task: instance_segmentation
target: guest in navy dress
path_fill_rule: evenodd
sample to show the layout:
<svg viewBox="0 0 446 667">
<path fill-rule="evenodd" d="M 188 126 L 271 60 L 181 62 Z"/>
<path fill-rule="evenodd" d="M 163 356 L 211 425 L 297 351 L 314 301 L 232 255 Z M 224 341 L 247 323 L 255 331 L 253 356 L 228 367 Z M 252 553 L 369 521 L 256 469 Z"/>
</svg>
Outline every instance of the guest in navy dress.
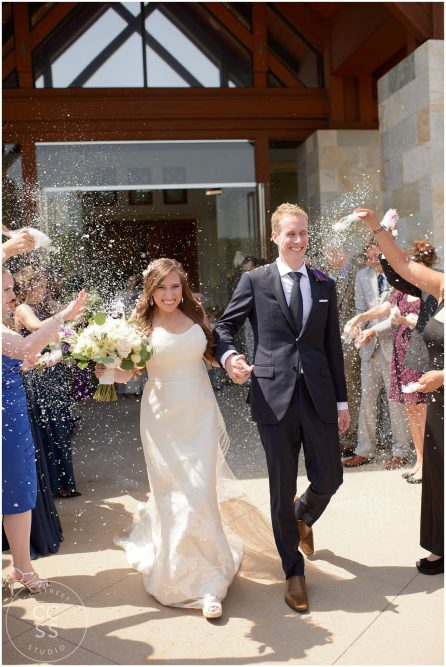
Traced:
<svg viewBox="0 0 446 667">
<path fill-rule="evenodd" d="M 35 506 L 37 494 L 37 481 L 34 446 L 27 411 L 26 399 L 20 375 L 20 365 L 33 363 L 35 356 L 57 336 L 58 328 L 65 319 L 71 319 L 82 311 L 86 295 L 81 293 L 75 301 L 55 316 L 38 331 L 25 339 L 8 327 L 11 323 L 10 316 L 15 306 L 14 283 L 12 276 L 8 270 L 3 268 L 2 302 L 3 314 L 2 330 L 3 414 L 3 449 L 2 453 L 3 467 L 2 481 L 3 501 L 3 525 L 13 559 L 13 566 L 7 579 L 12 593 L 15 582 L 21 583 L 32 593 L 39 593 L 47 587 L 48 582 L 40 579 L 32 567 L 30 555 L 30 538 L 32 510 Z"/>
<path fill-rule="evenodd" d="M 24 383 L 28 401 L 30 419 L 36 446 L 42 458 L 46 457 L 46 466 L 48 470 L 52 495 L 62 497 L 80 495 L 76 490 L 72 460 L 71 439 L 74 423 L 71 413 L 72 396 L 71 387 L 71 375 L 61 363 L 39 372 L 31 370 L 24 375 Z M 16 291 L 19 303 L 14 315 L 15 328 L 21 335 L 26 336 L 42 327 L 43 323 L 49 320 L 54 311 L 54 306 L 50 301 L 46 276 L 38 269 L 28 266 L 19 270 L 15 275 Z"/>
</svg>

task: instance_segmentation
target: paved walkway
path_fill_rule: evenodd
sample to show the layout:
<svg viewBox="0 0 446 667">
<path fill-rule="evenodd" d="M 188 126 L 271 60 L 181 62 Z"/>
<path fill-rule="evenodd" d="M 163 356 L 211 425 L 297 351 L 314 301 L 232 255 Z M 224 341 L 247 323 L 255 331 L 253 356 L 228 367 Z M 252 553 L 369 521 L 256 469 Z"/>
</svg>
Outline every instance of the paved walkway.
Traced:
<svg viewBox="0 0 446 667">
<path fill-rule="evenodd" d="M 74 441 L 75 468 L 81 497 L 57 501 L 65 537 L 59 553 L 35 562 L 40 574 L 53 580 L 51 592 L 38 600 L 18 594 L 12 602 L 4 601 L 3 664 L 52 664 L 141 664 L 230 665 L 253 664 L 356 664 L 413 665 L 443 664 L 443 576 L 428 577 L 418 574 L 413 562 L 424 552 L 417 546 L 421 487 L 405 483 L 399 471 L 384 471 L 374 464 L 346 472 L 343 485 L 314 529 L 316 553 L 306 566 L 311 612 L 298 616 L 283 603 L 284 584 L 271 533 L 268 491 L 262 448 L 241 397 L 245 392 L 237 387 L 226 387 L 219 397 L 232 440 L 229 460 L 237 478 L 242 479 L 247 499 L 231 505 L 223 520 L 244 539 L 245 554 L 242 566 L 226 598 L 223 618 L 207 622 L 198 611 L 163 607 L 144 591 L 141 575 L 128 568 L 124 553 L 114 545 L 111 538 L 129 525 L 137 500 L 144 500 L 148 487 L 138 432 L 139 403 L 135 398 L 121 397 L 115 405 L 86 403 L 79 407 L 80 418 Z M 305 477 L 298 477 L 298 491 L 305 489 Z M 4 571 L 10 564 L 10 555 L 4 555 Z"/>
</svg>

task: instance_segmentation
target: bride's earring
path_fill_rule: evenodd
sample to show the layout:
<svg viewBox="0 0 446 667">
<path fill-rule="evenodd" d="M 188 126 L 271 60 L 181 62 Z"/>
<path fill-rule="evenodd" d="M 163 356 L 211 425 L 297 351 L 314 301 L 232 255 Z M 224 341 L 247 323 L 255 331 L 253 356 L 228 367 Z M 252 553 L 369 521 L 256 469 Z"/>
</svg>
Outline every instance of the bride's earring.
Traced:
<svg viewBox="0 0 446 667">
<path fill-rule="evenodd" d="M 181 302 L 183 305 L 184 301 L 184 297 L 181 298 Z"/>
<path fill-rule="evenodd" d="M 154 304 L 154 302 L 153 297 L 150 297 L 149 304 L 151 306 L 155 305 Z"/>
</svg>

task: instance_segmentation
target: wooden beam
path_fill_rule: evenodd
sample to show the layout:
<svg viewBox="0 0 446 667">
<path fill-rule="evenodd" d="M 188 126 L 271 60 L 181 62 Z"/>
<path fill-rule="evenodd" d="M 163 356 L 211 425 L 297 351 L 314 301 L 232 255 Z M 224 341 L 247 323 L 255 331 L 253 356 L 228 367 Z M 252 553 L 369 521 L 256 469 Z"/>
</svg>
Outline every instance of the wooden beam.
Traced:
<svg viewBox="0 0 446 667">
<path fill-rule="evenodd" d="M 305 88 L 298 79 L 289 69 L 284 66 L 280 60 L 269 51 L 264 51 L 261 55 L 254 45 L 254 41 L 255 37 L 235 18 L 231 12 L 224 7 L 222 3 L 214 2 L 216 3 L 203 3 L 207 10 L 217 19 L 247 48 L 252 52 L 254 71 L 254 79 L 256 74 L 256 62 L 259 68 L 263 67 L 263 63 L 260 63 L 260 55 L 267 58 L 268 67 L 275 76 L 286 86 L 293 88 Z M 254 22 L 254 12 L 258 17 L 261 12 L 265 12 L 265 8 L 263 3 L 253 3 L 253 24 Z M 260 83 L 262 79 L 259 73 L 259 83 L 254 85 L 266 85 L 266 78 L 264 84 Z M 264 40 L 258 42 L 267 45 L 266 34 Z M 259 32 L 259 41 L 263 38 Z"/>
<path fill-rule="evenodd" d="M 303 84 L 299 81 L 297 77 L 293 75 L 291 71 L 275 56 L 270 52 L 268 52 L 268 62 L 269 68 L 274 75 L 286 86 L 290 88 L 296 88 L 304 90 L 305 88 Z"/>
<path fill-rule="evenodd" d="M 24 3 L 14 2 L 13 7 L 14 31 L 16 65 L 18 76 L 18 84 L 20 88 L 33 88 L 33 78 L 32 63 L 30 41 L 29 24 L 28 3 Z"/>
<path fill-rule="evenodd" d="M 432 2 L 432 21 L 433 25 L 432 36 L 433 39 L 444 39 L 444 2 Z"/>
<path fill-rule="evenodd" d="M 10 36 L 4 43 L 2 49 L 2 57 L 4 58 L 10 53 L 11 53 L 14 48 L 14 40 L 13 36 Z"/>
<path fill-rule="evenodd" d="M 270 140 L 299 142 L 305 140 L 318 129 L 378 129 L 378 122 L 368 124 L 358 123 L 341 123 L 329 125 L 325 120 L 316 127 L 302 128 L 287 127 L 271 128 L 265 125 L 257 127 L 233 125 L 222 128 L 205 129 L 197 127 L 185 130 L 180 128 L 173 130 L 170 126 L 158 127 L 148 123 L 135 125 L 130 130 L 128 125 L 115 129 L 112 136 L 113 140 L 124 141 L 195 140 L 246 140 L 255 141 L 256 132 L 267 132 Z M 96 126 L 68 126 L 58 131 L 48 124 L 39 128 L 24 127 L 16 124 L 12 127 L 5 126 L 3 134 L 4 140 L 9 143 L 16 137 L 18 142 L 22 136 L 31 136 L 35 142 L 49 141 L 53 142 L 76 141 L 83 142 L 87 136 L 93 141 L 110 141 L 111 134 L 109 127 L 100 129 Z M 32 134 L 26 131 L 32 129 Z"/>
<path fill-rule="evenodd" d="M 2 61 L 2 79 L 5 80 L 12 72 L 16 66 L 16 55 L 15 49 L 9 53 Z"/>
<path fill-rule="evenodd" d="M 408 43 L 408 36 L 406 31 L 402 25 L 396 21 L 394 17 L 388 15 L 385 20 L 373 29 L 367 35 L 364 35 L 362 40 L 356 44 L 340 63 L 338 59 L 337 65 L 334 69 L 334 73 L 339 76 L 345 77 L 360 76 L 363 74 L 372 73 Z"/>
<path fill-rule="evenodd" d="M 73 2 L 56 2 L 54 6 L 36 25 L 31 31 L 31 48 L 34 49 L 64 20 L 79 3 Z"/>
<path fill-rule="evenodd" d="M 256 182 L 263 183 L 269 182 L 270 178 L 269 144 L 269 140 L 267 134 L 257 134 L 255 141 L 255 164 Z"/>
<path fill-rule="evenodd" d="M 29 33 L 29 47 L 31 51 L 43 41 L 59 24 L 76 6 L 79 3 L 66 3 L 61 2 L 55 3 L 55 7 L 44 17 L 37 24 Z M 2 76 L 4 80 L 16 67 L 16 52 L 16 48 L 3 59 L 2 68 Z M 24 10 L 29 3 L 21 3 L 15 2 L 13 5 L 14 12 L 17 5 L 23 5 Z M 28 27 L 28 18 L 26 24 Z M 15 21 L 15 13 L 14 15 L 14 23 Z"/>
<path fill-rule="evenodd" d="M 213 16 L 232 34 L 247 48 L 252 52 L 253 46 L 253 39 L 252 35 L 239 20 L 235 17 L 233 13 L 226 9 L 223 3 L 217 2 L 204 2 L 203 5 L 208 11 Z"/>
<path fill-rule="evenodd" d="M 266 16 L 266 8 L 265 3 L 257 2 L 252 3 L 252 23 L 253 45 L 253 69 L 254 87 L 267 87 L 268 58 L 268 46 Z"/>
<path fill-rule="evenodd" d="M 329 109 L 329 124 L 345 121 L 345 114 L 344 93 L 343 82 L 341 78 L 335 76 L 332 71 L 331 48 L 331 37 L 327 37 L 324 47 L 324 56 L 323 60 L 324 64 L 324 78 L 326 87 L 328 91 Z"/>
<path fill-rule="evenodd" d="M 41 118 L 56 123 L 94 122 L 101 120 L 112 123 L 121 119 L 129 122 L 133 120 L 168 121 L 173 128 L 178 122 L 209 120 L 218 121 L 236 119 L 288 120 L 305 119 L 322 119 L 327 117 L 328 109 L 327 93 L 324 89 L 248 88 L 215 89 L 211 88 L 175 89 L 143 88 L 131 89 L 38 89 L 22 94 L 20 90 L 8 89 L 3 90 L 3 118 L 4 122 L 25 121 L 31 122 Z"/>
<path fill-rule="evenodd" d="M 306 3 L 299 2 L 287 3 L 280 2 L 274 3 L 274 7 L 282 15 L 295 30 L 304 37 L 307 42 L 313 46 L 319 53 L 323 54 L 324 43 L 327 31 L 325 21 L 315 14 L 311 10 Z"/>
<path fill-rule="evenodd" d="M 359 77 L 359 119 L 362 121 L 370 122 L 374 120 L 376 115 L 376 104 L 373 98 L 373 77 L 369 74 L 364 74 Z"/>
<path fill-rule="evenodd" d="M 427 13 L 423 7 L 424 3 L 414 2 L 385 2 L 384 4 L 389 12 L 405 27 L 413 33 L 419 40 L 424 41 L 433 36 L 433 28 L 432 17 Z"/>
<path fill-rule="evenodd" d="M 382 3 L 346 3 L 330 24 L 332 71 L 337 74 L 341 73 L 345 64 L 355 60 L 357 51 L 390 16 Z M 378 54 L 383 44 L 375 42 L 374 47 Z M 350 70 L 346 76 L 352 76 Z M 360 61 L 356 66 L 361 67 Z"/>
</svg>

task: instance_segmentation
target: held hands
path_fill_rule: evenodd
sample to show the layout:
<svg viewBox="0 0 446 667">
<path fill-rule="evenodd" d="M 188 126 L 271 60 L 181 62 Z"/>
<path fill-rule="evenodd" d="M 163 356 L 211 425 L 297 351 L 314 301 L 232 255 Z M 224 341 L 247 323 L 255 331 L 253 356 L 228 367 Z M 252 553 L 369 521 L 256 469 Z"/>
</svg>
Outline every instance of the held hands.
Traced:
<svg viewBox="0 0 446 667">
<path fill-rule="evenodd" d="M 392 312 L 390 316 L 390 319 L 391 323 L 395 325 L 406 324 L 406 319 L 400 314 L 393 312 Z"/>
<path fill-rule="evenodd" d="M 243 384 L 250 378 L 254 365 L 247 365 L 245 359 L 245 355 L 233 353 L 229 356 L 225 363 L 225 368 L 232 381 L 237 384 Z"/>
<path fill-rule="evenodd" d="M 376 331 L 373 329 L 363 329 L 355 339 L 354 344 L 357 349 L 365 348 L 371 340 L 376 336 Z"/>
<path fill-rule="evenodd" d="M 357 327 L 363 320 L 363 319 L 360 313 L 349 320 L 346 323 L 344 328 L 348 328 L 353 329 Z"/>
<path fill-rule="evenodd" d="M 361 329 L 359 325 L 363 320 L 361 314 L 355 316 L 348 321 L 347 321 L 344 327 L 344 335 L 348 336 L 349 340 L 353 340 L 357 338 L 361 333 Z"/>
<path fill-rule="evenodd" d="M 339 434 L 341 434 L 348 430 L 350 423 L 351 418 L 349 412 L 346 408 L 346 410 L 342 410 L 338 411 L 338 430 Z"/>
<path fill-rule="evenodd" d="M 431 370 L 426 373 L 419 378 L 418 382 L 422 387 L 418 390 L 423 393 L 430 393 L 435 391 L 441 387 L 444 383 L 444 370 Z"/>
</svg>

